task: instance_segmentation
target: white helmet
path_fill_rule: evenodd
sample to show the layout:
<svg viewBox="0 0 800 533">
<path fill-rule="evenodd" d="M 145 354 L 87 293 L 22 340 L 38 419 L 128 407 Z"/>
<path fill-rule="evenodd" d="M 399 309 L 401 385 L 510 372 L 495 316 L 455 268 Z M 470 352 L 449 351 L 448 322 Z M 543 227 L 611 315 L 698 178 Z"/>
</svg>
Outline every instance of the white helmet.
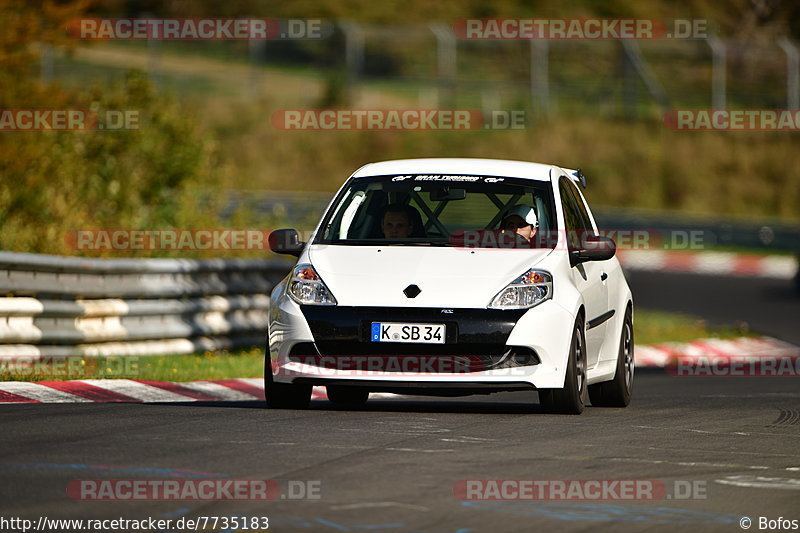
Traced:
<svg viewBox="0 0 800 533">
<path fill-rule="evenodd" d="M 538 227 L 538 219 L 534 208 L 524 204 L 520 204 L 510 209 L 506 215 L 506 217 L 516 215 L 522 218 L 526 222 L 534 227 Z"/>
</svg>

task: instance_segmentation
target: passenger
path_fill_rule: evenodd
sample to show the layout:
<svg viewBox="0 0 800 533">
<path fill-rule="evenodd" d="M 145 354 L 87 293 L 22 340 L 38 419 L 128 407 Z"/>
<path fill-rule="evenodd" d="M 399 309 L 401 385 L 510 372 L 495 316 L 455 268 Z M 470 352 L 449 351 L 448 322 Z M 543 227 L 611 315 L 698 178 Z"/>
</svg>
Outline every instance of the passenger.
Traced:
<svg viewBox="0 0 800 533">
<path fill-rule="evenodd" d="M 504 244 L 531 244 L 536 235 L 538 226 L 538 219 L 535 210 L 531 207 L 524 204 L 520 204 L 510 209 L 501 223 L 501 242 L 505 242 L 504 236 L 513 234 L 513 241 Z"/>
</svg>

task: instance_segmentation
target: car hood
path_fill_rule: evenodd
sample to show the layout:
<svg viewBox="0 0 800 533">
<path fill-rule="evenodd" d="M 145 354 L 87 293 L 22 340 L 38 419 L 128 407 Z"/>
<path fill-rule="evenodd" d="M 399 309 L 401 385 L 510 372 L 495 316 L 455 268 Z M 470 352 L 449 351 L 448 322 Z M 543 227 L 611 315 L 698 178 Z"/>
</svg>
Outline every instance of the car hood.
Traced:
<svg viewBox="0 0 800 533">
<path fill-rule="evenodd" d="M 553 250 L 497 249 L 477 249 L 446 247 L 400 246 L 352 246 L 312 245 L 308 251 L 308 259 L 341 306 L 485 308 L 493 297 L 509 283 L 547 256 Z M 411 284 L 417 285 L 421 291 L 415 298 L 409 298 L 402 291 Z"/>
</svg>

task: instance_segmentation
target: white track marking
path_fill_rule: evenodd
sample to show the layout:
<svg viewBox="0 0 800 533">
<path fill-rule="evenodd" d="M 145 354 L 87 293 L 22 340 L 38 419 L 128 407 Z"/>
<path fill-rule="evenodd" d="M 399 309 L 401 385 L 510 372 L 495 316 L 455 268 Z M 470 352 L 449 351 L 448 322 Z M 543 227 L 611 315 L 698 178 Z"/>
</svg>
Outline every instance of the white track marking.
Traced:
<svg viewBox="0 0 800 533">
<path fill-rule="evenodd" d="M 488 442 L 494 442 L 497 440 L 495 439 L 478 438 L 474 437 L 460 436 L 459 437 L 449 438 L 442 438 L 438 440 L 445 442 L 468 443 L 478 444 L 482 444 Z"/>
<path fill-rule="evenodd" d="M 342 505 L 331 506 L 330 510 L 348 510 L 368 508 L 379 508 L 396 507 L 425 512 L 430 510 L 428 507 L 417 505 L 395 502 L 388 501 L 386 502 L 366 502 Z"/>
<path fill-rule="evenodd" d="M 800 479 L 790 478 L 784 478 L 766 477 L 747 475 L 742 475 L 738 476 L 728 476 L 722 479 L 715 480 L 716 483 L 741 487 L 774 489 L 789 490 L 800 490 Z"/>
<path fill-rule="evenodd" d="M 385 450 L 390 451 L 412 452 L 415 453 L 447 453 L 457 451 L 452 449 L 426 449 L 404 448 L 399 448 L 392 447 L 388 448 L 384 448 Z"/>
</svg>

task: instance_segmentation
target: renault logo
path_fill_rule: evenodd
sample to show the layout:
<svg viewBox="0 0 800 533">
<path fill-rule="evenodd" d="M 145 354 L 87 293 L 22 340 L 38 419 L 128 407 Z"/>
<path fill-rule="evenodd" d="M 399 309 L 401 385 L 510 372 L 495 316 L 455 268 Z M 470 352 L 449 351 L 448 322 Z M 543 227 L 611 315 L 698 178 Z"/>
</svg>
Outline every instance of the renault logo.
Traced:
<svg viewBox="0 0 800 533">
<path fill-rule="evenodd" d="M 403 291 L 403 293 L 409 298 L 414 298 L 421 293 L 421 290 L 417 285 L 413 284 L 406 287 Z"/>
</svg>

